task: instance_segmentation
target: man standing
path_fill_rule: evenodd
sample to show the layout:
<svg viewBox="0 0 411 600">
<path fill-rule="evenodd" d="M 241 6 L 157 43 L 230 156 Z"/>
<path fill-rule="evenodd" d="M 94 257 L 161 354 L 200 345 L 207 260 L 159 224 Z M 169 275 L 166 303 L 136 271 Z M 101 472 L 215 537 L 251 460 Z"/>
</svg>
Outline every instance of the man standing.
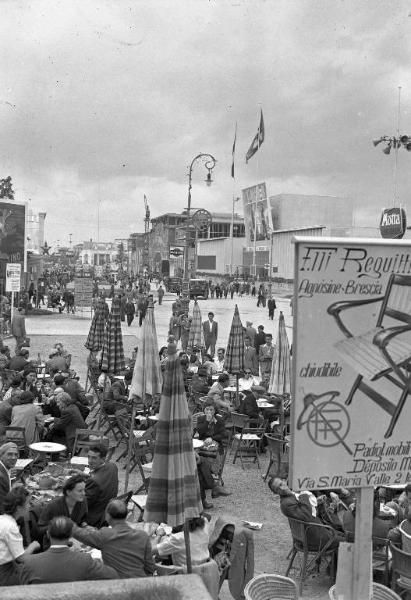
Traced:
<svg viewBox="0 0 411 600">
<path fill-rule="evenodd" d="M 188 342 L 192 319 L 188 314 L 188 308 L 186 308 L 183 313 L 179 318 L 180 327 L 181 341 L 182 350 L 185 352 L 187 351 Z"/>
<path fill-rule="evenodd" d="M 203 329 L 205 345 L 205 353 L 209 353 L 214 358 L 216 344 L 218 335 L 218 323 L 214 321 L 214 313 L 209 311 L 208 316 L 208 321 L 203 322 Z"/>
<path fill-rule="evenodd" d="M 255 337 L 254 345 L 257 353 L 259 356 L 260 346 L 264 345 L 266 340 L 266 336 L 264 332 L 264 327 L 265 326 L 262 325 L 258 326 L 258 332 Z"/>
<path fill-rule="evenodd" d="M 25 318 L 25 311 L 24 307 L 20 306 L 16 312 L 14 312 L 11 324 L 11 334 L 15 337 L 16 343 L 15 350 L 15 354 L 18 355 L 21 349 L 24 345 L 26 339 Z"/>
<path fill-rule="evenodd" d="M 134 319 L 135 313 L 135 307 L 134 303 L 131 298 L 127 298 L 125 306 L 125 312 L 127 320 L 127 325 L 130 327 Z"/>
<path fill-rule="evenodd" d="M 65 516 L 57 516 L 51 520 L 47 530 L 51 545 L 48 550 L 39 554 L 25 556 L 22 561 L 23 565 L 20 576 L 20 584 L 35 584 L 107 579 L 117 579 L 118 575 L 114 568 L 104 565 L 101 561 L 93 559 L 89 553 L 70 550 L 70 538 L 72 534 L 73 526 L 71 519 Z"/>
<path fill-rule="evenodd" d="M 244 370 L 250 370 L 252 374 L 258 376 L 259 372 L 259 369 L 257 353 L 255 348 L 251 346 L 251 341 L 249 337 L 245 335 L 244 341 L 245 345 L 244 346 Z"/>
<path fill-rule="evenodd" d="M 1 506 L 6 495 L 11 489 L 11 481 L 10 472 L 15 467 L 19 454 L 17 445 L 13 442 L 8 442 L 0 446 L 0 506 Z"/>
<path fill-rule="evenodd" d="M 272 344 L 272 334 L 266 334 L 266 343 L 260 347 L 259 352 L 259 360 L 262 380 L 266 375 L 270 376 L 273 357 L 275 348 Z"/>
<path fill-rule="evenodd" d="M 276 303 L 274 298 L 270 297 L 268 300 L 267 304 L 269 316 L 270 321 L 271 320 L 273 320 L 274 316 L 274 312 L 276 308 Z"/>
<path fill-rule="evenodd" d="M 102 445 L 90 447 L 88 454 L 88 461 L 91 472 L 90 476 L 86 481 L 85 491 L 88 507 L 88 516 L 87 521 L 89 525 L 99 527 L 103 524 L 106 507 L 109 501 L 116 497 L 118 493 L 118 468 L 113 462 L 106 461 L 107 453 L 107 448 Z"/>
<path fill-rule="evenodd" d="M 251 345 L 254 346 L 255 344 L 255 337 L 257 333 L 256 329 L 252 326 L 253 324 L 252 322 L 248 321 L 246 321 L 245 335 L 249 337 Z"/>
<path fill-rule="evenodd" d="M 98 530 L 91 527 L 81 528 L 75 525 L 73 531 L 73 537 L 81 542 L 101 550 L 103 563 L 115 569 L 120 578 L 130 578 L 152 576 L 155 570 L 155 565 L 152 553 L 151 543 L 147 533 L 142 530 L 133 529 L 126 521 L 127 513 L 127 505 L 117 498 L 109 502 L 106 509 L 106 520 L 109 526 Z"/>
<path fill-rule="evenodd" d="M 160 285 L 157 292 L 158 296 L 158 304 L 161 305 L 163 300 L 164 292 L 164 288 Z"/>
</svg>

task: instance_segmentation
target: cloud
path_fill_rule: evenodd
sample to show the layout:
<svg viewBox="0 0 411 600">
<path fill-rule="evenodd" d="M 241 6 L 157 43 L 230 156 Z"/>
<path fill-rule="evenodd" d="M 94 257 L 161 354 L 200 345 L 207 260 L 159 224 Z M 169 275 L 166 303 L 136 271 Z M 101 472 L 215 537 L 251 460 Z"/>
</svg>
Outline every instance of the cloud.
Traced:
<svg viewBox="0 0 411 600">
<path fill-rule="evenodd" d="M 199 151 L 213 154 L 218 161 L 211 190 L 202 185 L 206 170 L 198 163 L 193 172 L 193 205 L 230 212 L 233 198 L 258 181 L 267 181 L 269 193 L 315 193 L 353 197 L 372 222 L 383 204 L 392 204 L 392 160 L 370 144 L 373 137 L 396 132 L 397 85 L 403 85 L 403 127 L 409 124 L 411 78 L 409 66 L 411 22 L 408 3 L 358 0 L 331 3 L 325 0 L 304 3 L 296 0 L 217 2 L 182 0 L 126 2 L 110 0 L 35 0 L 30 3 L 1 1 L 0 62 L 4 83 L 0 96 L 0 158 L 3 176 L 12 175 L 19 201 L 30 198 L 32 207 L 47 212 L 46 237 L 61 240 L 73 232 L 73 241 L 97 237 L 97 211 L 100 204 L 100 239 L 113 239 L 143 229 L 143 193 L 148 196 L 153 217 L 167 210 L 181 211 L 187 204 L 187 167 Z M 244 156 L 257 129 L 260 105 L 264 111 L 266 139 L 258 154 L 245 166 Z M 400 155 L 399 192 L 405 204 L 411 181 L 407 164 L 411 156 Z M 236 120 L 238 127 L 235 187 L 230 177 L 231 150 Z"/>
</svg>

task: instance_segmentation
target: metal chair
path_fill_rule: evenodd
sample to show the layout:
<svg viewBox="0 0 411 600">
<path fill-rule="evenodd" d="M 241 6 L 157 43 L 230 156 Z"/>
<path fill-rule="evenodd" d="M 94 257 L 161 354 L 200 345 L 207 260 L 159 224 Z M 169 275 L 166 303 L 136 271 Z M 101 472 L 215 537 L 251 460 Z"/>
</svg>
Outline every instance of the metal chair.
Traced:
<svg viewBox="0 0 411 600">
<path fill-rule="evenodd" d="M 302 594 L 303 583 L 309 571 L 316 567 L 318 570 L 322 559 L 328 556 L 333 573 L 335 569 L 335 564 L 336 552 L 338 548 L 338 539 L 335 531 L 332 527 L 322 524 L 304 522 L 296 519 L 288 518 L 289 523 L 292 536 L 293 544 L 290 555 L 290 560 L 285 575 L 288 576 L 297 553 L 302 553 L 302 558 L 299 576 L 299 593 Z M 311 559 L 308 558 L 311 554 Z"/>
<path fill-rule="evenodd" d="M 244 592 L 245 600 L 298 600 L 299 596 L 297 584 L 291 578 L 276 574 L 265 574 L 265 573 L 255 577 L 249 581 L 245 587 Z"/>
<path fill-rule="evenodd" d="M 13 442 L 17 445 L 20 455 L 29 455 L 29 450 L 26 439 L 25 434 L 25 428 L 23 427 L 9 426 L 5 428 L 5 436 L 8 442 Z"/>
<path fill-rule="evenodd" d="M 357 390 L 365 394 L 391 417 L 384 438 L 391 436 L 411 389 L 411 374 L 408 368 L 411 360 L 411 276 L 407 275 L 391 274 L 384 296 L 364 300 L 342 301 L 331 304 L 326 311 L 335 319 L 338 327 L 346 338 L 334 345 L 345 361 L 358 374 L 354 381 L 350 392 L 345 402 L 347 405 L 351 403 Z M 382 303 L 374 328 L 364 333 L 354 334 L 341 319 L 340 313 L 351 308 L 357 309 L 378 302 Z M 393 391 L 399 390 L 398 398 L 393 400 L 393 393 L 386 393 L 386 396 L 372 387 L 372 382 L 383 378 L 393 384 Z"/>
<path fill-rule="evenodd" d="M 380 538 L 376 536 L 372 536 L 373 551 L 372 554 L 372 568 L 374 573 L 381 573 L 383 583 L 387 586 L 389 585 L 392 562 L 389 547 L 390 543 L 388 539 L 384 538 Z"/>
<path fill-rule="evenodd" d="M 72 455 L 80 454 L 83 449 L 87 450 L 91 447 L 97 445 L 103 445 L 108 448 L 109 444 L 109 440 L 106 436 L 104 430 L 80 429 L 76 429 L 75 435 L 75 439 L 72 452 Z"/>
<path fill-rule="evenodd" d="M 391 589 L 379 583 L 373 582 L 372 587 L 372 600 L 401 600 L 401 597 L 397 594 Z M 330 588 L 329 592 L 329 596 L 330 600 L 338 600 L 338 596 L 337 594 L 336 587 L 335 585 Z"/>
<path fill-rule="evenodd" d="M 286 480 L 288 476 L 288 470 L 289 456 L 287 442 L 285 439 L 269 434 L 264 434 L 267 441 L 267 445 L 270 455 L 269 462 L 266 473 L 263 477 L 264 481 L 266 480 L 273 466 L 274 466 L 273 473 L 271 473 L 271 477 L 279 477 Z"/>
<path fill-rule="evenodd" d="M 411 555 L 390 542 L 390 548 L 392 556 L 392 587 L 400 592 L 411 592 Z"/>
<path fill-rule="evenodd" d="M 239 456 L 242 468 L 244 468 L 244 461 L 247 460 L 257 463 L 259 470 L 260 468 L 258 454 L 261 448 L 261 444 L 265 429 L 262 427 L 243 427 L 240 433 L 235 433 L 234 437 L 236 441 L 236 447 L 233 459 L 233 465 Z"/>
</svg>

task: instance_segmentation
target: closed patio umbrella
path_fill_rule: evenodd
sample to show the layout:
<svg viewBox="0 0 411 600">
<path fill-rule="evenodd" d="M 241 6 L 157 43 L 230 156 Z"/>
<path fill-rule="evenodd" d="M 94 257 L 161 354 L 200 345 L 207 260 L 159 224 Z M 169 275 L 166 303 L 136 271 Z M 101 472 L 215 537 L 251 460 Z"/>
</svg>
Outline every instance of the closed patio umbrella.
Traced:
<svg viewBox="0 0 411 600">
<path fill-rule="evenodd" d="M 101 365 L 101 370 L 105 371 L 109 374 L 117 374 L 124 370 L 125 366 L 123 343 L 120 316 L 120 300 L 116 295 L 112 301 L 111 311 L 107 322 L 102 350 Z"/>
<path fill-rule="evenodd" d="M 194 301 L 193 314 L 189 333 L 188 342 L 188 348 L 192 348 L 195 346 L 200 349 L 204 347 L 204 340 L 202 324 L 202 320 L 201 311 L 197 301 Z"/>
<path fill-rule="evenodd" d="M 230 330 L 224 362 L 226 370 L 230 373 L 236 375 L 236 396 L 237 408 L 239 403 L 239 397 L 238 382 L 240 374 L 244 369 L 244 329 L 242 325 L 237 305 L 235 305 L 235 309 Z"/>
<path fill-rule="evenodd" d="M 135 365 L 134 365 L 132 381 L 129 387 L 129 399 L 139 399 L 146 405 L 147 396 L 153 398 L 161 393 L 162 383 L 162 375 L 158 350 L 157 337 L 154 314 L 154 305 L 152 299 L 148 306 L 146 315 L 142 324 Z M 127 490 L 132 449 L 135 412 L 135 404 L 133 401 L 131 423 L 129 437 L 129 449 L 126 468 L 125 487 L 125 491 Z"/>
<path fill-rule="evenodd" d="M 92 352 L 97 352 L 103 348 L 106 319 L 105 316 L 105 303 L 103 299 L 99 298 L 97 302 L 94 314 L 90 326 L 89 332 L 85 343 L 85 347 Z"/>
<path fill-rule="evenodd" d="M 285 325 L 284 315 L 282 311 L 280 311 L 279 318 L 278 331 L 274 356 L 273 357 L 269 391 L 271 393 L 282 395 L 291 393 L 291 360 L 290 347 Z"/>
<path fill-rule="evenodd" d="M 191 571 L 187 520 L 200 516 L 202 508 L 195 456 L 193 446 L 191 424 L 180 363 L 174 343 L 169 343 L 168 348 L 168 358 L 165 371 L 156 436 L 152 471 L 144 516 L 144 521 L 164 522 L 171 526 L 185 525 L 185 532 L 188 571 Z"/>
</svg>

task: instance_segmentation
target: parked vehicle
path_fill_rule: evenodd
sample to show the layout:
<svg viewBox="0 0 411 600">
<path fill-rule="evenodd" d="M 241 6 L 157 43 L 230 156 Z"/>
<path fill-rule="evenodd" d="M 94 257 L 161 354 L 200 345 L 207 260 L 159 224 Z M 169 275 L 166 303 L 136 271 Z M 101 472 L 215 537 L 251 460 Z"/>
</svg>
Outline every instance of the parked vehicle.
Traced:
<svg viewBox="0 0 411 600">
<path fill-rule="evenodd" d="M 167 283 L 167 291 L 172 293 L 181 294 L 182 290 L 182 278 L 180 277 L 171 277 Z"/>
<path fill-rule="evenodd" d="M 190 279 L 189 284 L 190 294 L 190 298 L 201 297 L 207 299 L 209 295 L 209 289 L 208 280 L 202 279 L 192 278 L 194 279 Z"/>
</svg>

